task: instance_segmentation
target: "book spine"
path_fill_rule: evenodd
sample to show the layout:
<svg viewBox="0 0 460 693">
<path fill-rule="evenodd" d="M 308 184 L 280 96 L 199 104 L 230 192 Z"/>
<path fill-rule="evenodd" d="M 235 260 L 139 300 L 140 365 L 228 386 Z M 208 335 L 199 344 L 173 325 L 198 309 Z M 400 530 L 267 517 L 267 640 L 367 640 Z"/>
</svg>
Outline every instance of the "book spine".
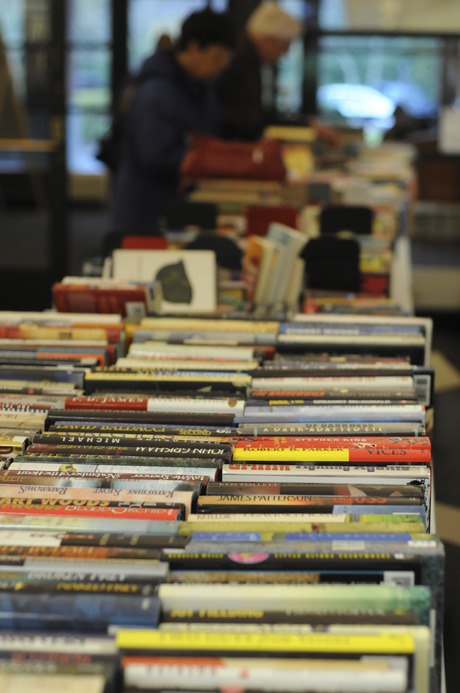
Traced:
<svg viewBox="0 0 460 693">
<path fill-rule="evenodd" d="M 272 510 L 278 513 L 297 513 L 301 514 L 307 512 L 318 514 L 328 515 L 330 520 L 337 516 L 350 515 L 356 520 L 360 515 L 385 514 L 392 517 L 401 514 L 418 516 L 421 521 L 426 522 L 426 509 L 416 500 L 410 499 L 407 504 L 386 504 L 384 509 L 381 504 L 377 505 L 369 504 L 365 506 L 346 503 L 319 503 L 286 500 L 282 502 L 258 501 L 251 501 L 236 503 L 222 503 L 203 500 L 197 507 L 196 512 L 200 515 L 205 515 L 221 513 L 228 513 L 237 516 L 250 513 L 256 515 L 268 513 Z"/>
<path fill-rule="evenodd" d="M 107 458 L 101 462 L 96 459 L 92 465 L 88 457 L 81 460 L 65 460 L 61 458 L 57 460 L 49 460 L 45 458 L 27 462 L 23 461 L 10 463 L 8 469 L 14 471 L 36 471 L 47 472 L 59 471 L 71 473 L 75 472 L 79 473 L 102 474 L 108 473 L 113 474 L 124 473 L 142 477 L 149 473 L 149 463 L 136 464 L 115 462 Z M 217 479 L 218 466 L 169 466 L 164 464 L 154 467 L 155 475 L 169 478 L 169 474 L 194 475 L 204 475 L 205 478 Z"/>
<path fill-rule="evenodd" d="M 300 667 L 279 666 L 275 668 L 270 664 L 264 668 L 256 659 L 250 666 L 221 659 L 207 662 L 201 658 L 182 660 L 170 657 L 170 660 L 151 657 L 146 659 L 125 657 L 123 660 L 124 682 L 135 690 L 148 688 L 174 686 L 175 690 L 194 689 L 199 685 L 207 690 L 221 690 L 227 687 L 236 688 L 241 691 L 257 690 L 276 691 L 286 690 L 297 691 L 305 689 L 330 691 L 337 690 L 338 685 L 344 693 L 376 693 L 382 685 L 388 690 L 400 693 L 407 689 L 408 681 L 407 670 L 376 667 L 372 672 L 371 667 L 364 669 L 356 663 L 349 662 L 341 667 L 336 663 L 333 669 L 322 670 L 312 661 L 306 662 Z"/>
<path fill-rule="evenodd" d="M 327 389 L 331 386 L 335 388 L 356 388 L 364 391 L 368 390 L 375 391 L 381 389 L 386 390 L 392 388 L 396 390 L 403 390 L 409 393 L 413 392 L 414 384 L 412 375 L 363 375 L 358 372 L 348 376 L 336 373 L 328 376 L 321 373 L 311 376 L 306 376 L 300 371 L 294 376 L 286 375 L 282 376 L 260 377 L 256 374 L 252 379 L 251 390 L 287 390 L 318 389 Z"/>
<path fill-rule="evenodd" d="M 199 652 L 203 655 L 221 652 L 283 653 L 285 657 L 288 652 L 305 653 L 337 653 L 360 654 L 381 652 L 385 654 L 411 654 L 415 651 L 412 638 L 406 635 L 388 637 L 380 635 L 338 635 L 330 636 L 325 633 L 317 633 L 308 635 L 247 633 L 242 643 L 236 634 L 222 633 L 216 644 L 215 633 L 187 633 L 147 630 L 141 631 L 120 629 L 116 635 L 117 646 L 123 651 L 134 650 L 150 650 L 152 654 L 156 652 L 171 653 Z M 247 608 L 247 604 L 237 607 L 235 599 L 235 608 Z M 166 608 L 172 600 L 168 598 Z M 407 597 L 403 601 L 407 604 Z"/>
<path fill-rule="evenodd" d="M 431 464 L 431 451 L 413 448 L 401 448 L 397 449 L 385 448 L 366 448 L 362 449 L 332 448 L 281 448 L 272 448 L 246 449 L 239 447 L 233 451 L 233 461 L 238 462 L 268 462 L 280 463 L 287 462 L 291 463 L 314 462 L 346 462 L 372 464 L 395 462 L 402 463 L 407 462 Z"/>
<path fill-rule="evenodd" d="M 415 391 L 408 392 L 401 390 L 397 390 L 390 387 L 378 390 L 365 390 L 349 387 L 335 389 L 331 387 L 323 390 L 303 389 L 296 390 L 288 389 L 261 389 L 251 390 L 247 401 L 251 404 L 259 404 L 262 400 L 268 404 L 279 405 L 289 402 L 295 404 L 324 403 L 342 402 L 347 403 L 384 401 L 387 403 L 391 402 L 416 401 Z"/>
<path fill-rule="evenodd" d="M 9 593 L 0 591 L 0 614 L 8 613 L 11 620 L 7 627 L 7 619 L 2 618 L 2 625 L 9 629 L 15 629 L 19 623 L 28 622 L 36 628 L 42 628 L 48 620 L 64 621 L 71 630 L 106 632 L 109 625 L 142 626 L 156 627 L 159 619 L 159 601 L 156 596 L 150 597 L 131 595 L 122 595 L 98 594 L 96 599 L 93 595 L 82 594 L 62 593 L 47 594 L 43 593 L 30 594 L 23 592 L 17 592 Z"/>
<path fill-rule="evenodd" d="M 431 440 L 426 436 L 415 437 L 407 436 L 392 437 L 384 436 L 306 436 L 260 435 L 256 437 L 247 436 L 235 441 L 232 446 L 234 450 L 247 450 L 265 448 L 283 449 L 300 448 L 328 447 L 368 449 L 389 448 L 393 449 L 406 448 L 431 449 Z"/>
<path fill-rule="evenodd" d="M 386 485 L 373 483 L 365 484 L 330 483 L 317 483 L 310 481 L 303 483 L 275 482 L 249 482 L 209 482 L 206 491 L 207 495 L 259 494 L 269 494 L 280 495 L 284 494 L 313 495 L 329 495 L 339 497 L 347 496 L 361 498 L 370 496 L 388 498 L 395 496 L 401 498 L 406 496 L 424 498 L 424 492 L 422 484 L 418 486 L 411 484 L 390 484 Z"/>
<path fill-rule="evenodd" d="M 73 398 L 69 397 L 64 400 L 64 409 L 79 409 L 110 410 L 108 409 L 122 410 L 147 411 L 147 405 L 148 397 L 141 396 L 135 397 L 111 396 L 83 396 Z"/>
<path fill-rule="evenodd" d="M 154 397 L 102 396 L 93 396 L 89 395 L 85 397 L 67 398 L 65 402 L 65 409 L 74 409 L 113 410 L 154 412 L 189 412 L 194 414 L 211 412 L 222 413 L 242 413 L 244 403 L 242 399 L 228 398 L 210 398 L 206 399 L 170 397 Z"/>
<path fill-rule="evenodd" d="M 134 519 L 169 520 L 183 520 L 184 511 L 177 505 L 170 507 L 164 504 L 148 507 L 139 507 L 139 504 L 111 504 L 106 501 L 79 501 L 78 504 L 64 501 L 52 504 L 36 499 L 13 499 L 5 498 L 0 500 L 0 513 L 5 514 L 15 514 L 62 515 L 80 517 L 91 516 L 104 518 L 128 517 Z"/>
<path fill-rule="evenodd" d="M 171 467 L 180 466 L 184 467 L 191 466 L 198 468 L 202 467 L 211 468 L 220 468 L 225 460 L 208 457 L 195 457 L 172 455 L 151 455 L 147 450 L 148 446 L 144 446 L 146 451 L 138 450 L 137 454 L 132 452 L 136 448 L 126 448 L 125 454 L 120 454 L 121 448 L 109 448 L 102 446 L 87 447 L 81 446 L 73 446 L 67 453 L 62 446 L 53 446 L 51 451 L 30 451 L 31 445 L 24 454 L 18 454 L 15 458 L 16 463 L 40 462 L 44 461 L 70 465 L 74 462 L 99 463 L 117 464 L 121 467 L 134 464 L 141 466 L 160 467 L 167 466 Z"/>
<path fill-rule="evenodd" d="M 96 561 L 116 558 L 129 559 L 159 559 L 162 555 L 157 551 L 141 547 L 136 548 L 81 545 L 77 545 L 43 546 L 43 545 L 26 546 L 22 545 L 18 546 L 8 544 L 0 546 L 2 557 L 10 556 L 65 558 L 71 559 L 76 558 L 90 559 Z"/>
<path fill-rule="evenodd" d="M 161 623 L 196 623 L 211 624 L 232 623 L 236 624 L 255 623 L 275 624 L 279 623 L 279 612 L 254 608 L 236 610 L 224 609 L 210 609 L 206 608 L 198 609 L 192 607 L 185 609 L 175 609 L 162 612 Z M 326 613 L 320 611 L 305 613 L 294 611 L 284 611 L 283 616 L 283 622 L 289 624 L 322 625 L 330 623 L 361 623 L 388 624 L 395 623 L 394 619 L 403 625 L 415 625 L 414 615 L 410 611 L 392 612 L 383 612 L 379 610 L 371 610 L 367 611 L 358 609 L 357 611 Z"/>
<path fill-rule="evenodd" d="M 365 422 L 398 421 L 410 422 L 425 425 L 425 410 L 420 406 L 399 405 L 385 406 L 348 405 L 341 407 L 334 405 L 328 407 L 324 406 L 286 406 L 282 407 L 270 406 L 259 406 L 247 405 L 241 423 L 283 423 L 315 421 L 326 423 L 349 422 Z"/>
<path fill-rule="evenodd" d="M 177 546 L 184 546 L 186 542 L 185 538 L 170 533 L 158 534 L 156 536 L 131 532 L 104 532 L 90 531 L 86 528 L 86 532 L 70 531 L 59 531 L 50 525 L 45 532 L 42 527 L 42 532 L 29 529 L 18 524 L 14 529 L 6 529 L 1 522 L 0 527 L 0 542 L 4 547 L 19 545 L 30 547 L 38 546 L 43 547 L 90 547 L 94 549 L 98 547 L 107 548 L 132 548 L 155 549 L 168 545 Z M 161 559 L 161 552 L 157 552 L 148 557 Z M 4 553 L 8 553 L 7 547 Z"/>
<path fill-rule="evenodd" d="M 229 514 L 219 514 L 195 515 L 188 520 L 187 531 L 233 531 L 237 522 L 242 532 L 266 532 L 268 528 L 282 532 L 294 532 L 300 529 L 307 532 L 328 533 L 339 531 L 361 532 L 383 532 L 422 533 L 426 531 L 425 523 L 417 515 L 359 515 L 297 514 L 273 514 L 271 518 L 261 513 L 256 515 Z"/>
<path fill-rule="evenodd" d="M 189 456 L 207 456 L 217 458 L 222 457 L 229 458 L 231 454 L 231 446 L 229 442 L 219 443 L 212 440 L 197 441 L 192 435 L 189 439 L 175 438 L 165 436 L 159 437 L 149 434 L 131 434 L 127 433 L 111 435 L 106 434 L 53 432 L 37 433 L 28 449 L 32 453 L 35 445 L 66 446 L 92 446 L 128 448 L 142 448 L 143 444 L 149 446 L 149 454 L 169 454 Z"/>
<path fill-rule="evenodd" d="M 190 491 L 155 490 L 150 492 L 143 489 L 138 490 L 116 489 L 104 489 L 98 488 L 94 489 L 65 487 L 47 486 L 0 485 L 0 502 L 13 505 L 16 501 L 29 500 L 50 500 L 49 505 L 56 501 L 60 504 L 84 503 L 92 501 L 114 503 L 134 503 L 163 504 L 173 507 L 182 505 L 190 512 L 196 495 Z"/>
<path fill-rule="evenodd" d="M 74 410 L 60 409 L 56 408 L 49 411 L 46 417 L 45 426 L 46 431 L 51 425 L 60 421 L 65 421 L 71 423 L 79 420 L 87 422 L 92 421 L 99 421 L 103 423 L 109 420 L 116 422 L 122 421 L 143 424 L 171 424 L 177 426 L 182 424 L 189 425 L 197 424 L 207 426 L 215 425 L 218 426 L 232 426 L 234 422 L 234 416 L 228 413 L 222 414 L 210 413 L 206 415 L 193 413 L 170 413 L 164 412 L 160 413 L 137 411 L 128 412 L 124 411 L 96 410 Z"/>
<path fill-rule="evenodd" d="M 108 656 L 88 655 L 83 655 L 76 652 L 63 654 L 59 653 L 33 652 L 12 653 L 0 652 L 2 679 L 6 685 L 8 675 L 14 680 L 26 681 L 35 675 L 43 686 L 55 685 L 60 679 L 63 686 L 71 676 L 81 675 L 83 680 L 104 679 L 107 692 L 114 691 L 117 679 L 116 667 Z"/>
<path fill-rule="evenodd" d="M 54 423 L 47 429 L 54 432 L 64 431 L 68 432 L 109 433 L 113 434 L 122 433 L 161 435 L 177 435 L 210 437 L 214 436 L 233 437 L 238 435 L 238 429 L 233 427 L 208 426 L 192 425 L 177 426 L 172 424 L 159 425 L 124 422 L 102 422 L 94 423 L 79 421 L 75 422 L 66 421 Z"/>
<path fill-rule="evenodd" d="M 280 495 L 270 494 L 235 494 L 213 495 L 208 494 L 198 498 L 197 505 L 198 509 L 214 506 L 222 508 L 221 513 L 226 507 L 249 506 L 254 505 L 254 512 L 259 504 L 277 507 L 293 505 L 303 506 L 332 507 L 336 505 L 344 505 L 365 507 L 370 506 L 420 506 L 424 501 L 419 497 L 400 497 L 337 495 L 323 495 L 289 494 Z"/>
<path fill-rule="evenodd" d="M 283 423 L 279 422 L 255 423 L 241 422 L 238 427 L 238 433 L 242 435 L 265 436 L 275 435 L 290 436 L 295 435 L 314 436 L 319 435 L 323 436 L 352 435 L 377 436 L 387 435 L 406 436 L 426 436 L 425 426 L 414 422 L 307 422 L 300 423 L 296 422 Z"/>
<path fill-rule="evenodd" d="M 420 475 L 424 478 L 430 478 L 430 466 L 423 464 L 380 464 L 364 465 L 359 464 L 316 462 L 293 464 L 287 463 L 235 462 L 222 465 L 222 471 L 228 474 L 233 471 L 250 473 L 263 472 L 271 473 L 280 471 L 298 474 L 311 474 L 312 478 L 316 475 L 331 472 L 343 476 L 356 474 L 375 478 L 377 473 L 381 476 L 390 476 L 415 479 Z M 16 462 L 12 462 L 9 468 L 15 467 Z M 383 483 L 379 477 L 379 483 Z"/>
<path fill-rule="evenodd" d="M 392 515 L 386 513 L 382 507 L 382 512 L 378 514 L 373 513 L 349 514 L 345 512 L 338 514 L 329 513 L 285 512 L 236 513 L 229 510 L 221 512 L 202 514 L 190 514 L 187 525 L 192 530 L 196 527 L 203 528 L 213 522 L 225 524 L 233 521 L 248 525 L 253 524 L 255 529 L 259 523 L 261 527 L 267 523 L 279 524 L 292 523 L 326 524 L 329 522 L 340 526 L 343 531 L 350 531 L 346 524 L 351 523 L 366 525 L 380 522 L 394 525 L 414 522 L 419 525 L 419 519 L 411 508 L 410 514 Z M 414 527 L 411 531 L 417 531 Z M 368 532 L 373 530 L 368 528 Z"/>
<path fill-rule="evenodd" d="M 100 372 L 94 371 L 85 374 L 84 383 L 85 394 L 92 395 L 98 390 L 121 391 L 136 389 L 143 389 L 154 386 L 157 388 L 162 383 L 177 389 L 199 389 L 205 386 L 213 390 L 234 392 L 247 387 L 251 384 L 251 376 L 240 372 L 196 371 L 174 371 L 166 372 L 158 371 L 154 373 L 135 371 L 127 372 L 115 371 Z"/>
<path fill-rule="evenodd" d="M 94 489 L 118 489 L 168 492 L 183 491 L 198 493 L 202 490 L 202 482 L 194 477 L 181 477 L 174 479 L 166 479 L 146 474 L 142 480 L 131 475 L 106 475 L 105 478 L 92 474 L 75 474 L 56 472 L 48 475 L 38 472 L 16 473 L 10 470 L 0 471 L 0 489 L 5 486 L 16 485 L 27 487 L 40 487 Z"/>
<path fill-rule="evenodd" d="M 102 532 L 107 533 L 120 533 L 162 536 L 160 535 L 174 536 L 179 535 L 181 528 L 181 523 L 177 520 L 137 520 L 124 516 L 110 519 L 96 516 L 79 517 L 60 515 L 15 514 L 0 513 L 0 526 L 2 530 L 18 531 L 52 531 L 92 533 Z"/>
<path fill-rule="evenodd" d="M 80 652 L 83 654 L 91 654 L 103 656 L 111 656 L 117 653 L 112 638 L 106 636 L 102 636 L 71 634 L 52 634 L 42 635 L 35 633 L 30 634 L 7 632 L 0 635 L 0 652 L 39 652 L 51 653 L 56 652 L 69 653 Z"/>
</svg>

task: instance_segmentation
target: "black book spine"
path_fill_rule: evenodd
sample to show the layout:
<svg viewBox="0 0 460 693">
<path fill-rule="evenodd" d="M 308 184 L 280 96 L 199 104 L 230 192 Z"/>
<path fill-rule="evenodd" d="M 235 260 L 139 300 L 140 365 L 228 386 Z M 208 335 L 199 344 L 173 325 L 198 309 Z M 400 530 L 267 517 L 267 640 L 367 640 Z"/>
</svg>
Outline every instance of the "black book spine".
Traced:
<svg viewBox="0 0 460 693">
<path fill-rule="evenodd" d="M 191 425 L 195 424 L 209 426 L 232 426 L 234 423 L 234 415 L 227 413 L 218 414 L 170 413 L 158 413 L 138 411 L 86 410 L 74 410 L 60 409 L 56 408 L 49 411 L 45 421 L 45 431 L 53 424 L 62 421 L 70 422 L 85 421 L 91 421 L 105 423 L 108 421 L 119 422 L 132 422 L 142 424 L 171 424 L 178 425 L 182 424 Z"/>
</svg>

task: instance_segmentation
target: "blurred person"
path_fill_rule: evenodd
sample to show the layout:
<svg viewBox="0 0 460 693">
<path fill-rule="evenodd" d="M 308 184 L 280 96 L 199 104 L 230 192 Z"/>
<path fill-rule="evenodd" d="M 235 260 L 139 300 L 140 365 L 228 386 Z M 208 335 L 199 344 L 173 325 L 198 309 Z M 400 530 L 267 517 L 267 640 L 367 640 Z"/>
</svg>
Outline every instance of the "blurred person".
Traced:
<svg viewBox="0 0 460 693">
<path fill-rule="evenodd" d="M 158 47 L 153 54 L 144 61 L 136 78 L 134 93 L 120 119 L 119 161 L 114 175 L 111 210 L 112 233 L 108 245 L 113 247 L 115 238 L 131 234 L 160 234 L 160 219 L 175 200 L 180 198 L 179 181 L 180 166 L 187 149 L 187 138 L 193 131 L 216 135 L 218 130 L 218 105 L 212 83 L 230 63 L 234 46 L 234 30 L 227 14 L 206 9 L 191 13 L 182 24 L 179 37 L 171 49 Z"/>
<path fill-rule="evenodd" d="M 289 14 L 275 2 L 269 1 L 260 4 L 249 17 L 243 34 L 239 39 L 233 61 L 218 81 L 218 89 L 221 106 L 221 134 L 225 139 L 256 140 L 261 137 L 266 126 L 272 124 L 302 124 L 316 129 L 317 135 L 331 144 L 337 144 L 338 137 L 335 131 L 303 115 L 299 119 L 286 121 L 280 117 L 273 105 L 269 108 L 264 103 L 263 70 L 265 66 L 275 66 L 279 59 L 287 53 L 292 42 L 301 36 L 304 27 L 302 22 Z"/>
</svg>

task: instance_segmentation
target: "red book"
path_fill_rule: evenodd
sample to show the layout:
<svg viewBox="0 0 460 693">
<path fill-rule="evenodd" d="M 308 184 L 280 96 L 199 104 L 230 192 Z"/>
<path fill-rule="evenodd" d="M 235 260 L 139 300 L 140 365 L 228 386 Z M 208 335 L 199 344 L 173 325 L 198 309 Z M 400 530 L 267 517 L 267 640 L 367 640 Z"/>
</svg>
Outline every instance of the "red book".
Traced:
<svg viewBox="0 0 460 693">
<path fill-rule="evenodd" d="M 147 550 L 140 548 L 96 546 L 84 545 L 39 546 L 9 545 L 0 545 L 0 552 L 2 556 L 48 557 L 59 558 L 79 558 L 95 560 L 115 559 L 152 558 L 152 554 Z"/>
<path fill-rule="evenodd" d="M 251 205 L 247 207 L 245 215 L 246 219 L 246 225 L 247 233 L 253 235 L 266 235 L 269 227 L 272 222 L 278 222 L 293 228 L 297 228 L 298 209 L 286 205 Z"/>
<path fill-rule="evenodd" d="M 361 276 L 361 280 L 360 291 L 364 293 L 379 295 L 388 296 L 390 283 L 390 278 L 389 274 L 367 273 L 363 273 Z"/>
<path fill-rule="evenodd" d="M 148 405 L 149 397 L 145 396 L 139 396 L 131 395 L 129 396 L 86 396 L 70 397 L 66 398 L 64 405 L 64 409 L 78 409 L 111 410 L 148 411 Z"/>
<path fill-rule="evenodd" d="M 395 449 L 408 449 L 431 450 L 431 442 L 427 436 L 410 437 L 394 436 L 345 436 L 341 437 L 327 436 L 310 437 L 306 436 L 260 436 L 243 438 L 232 445 L 233 450 L 242 449 L 246 450 L 273 449 L 314 448 L 324 448 L 375 449 L 388 448 Z"/>
<path fill-rule="evenodd" d="M 70 516 L 81 517 L 107 518 L 178 521 L 183 519 L 183 511 L 178 508 L 171 508 L 139 507 L 139 504 L 130 505 L 111 505 L 103 502 L 91 501 L 86 505 L 80 504 L 51 505 L 45 502 L 34 502 L 30 499 L 24 499 L 19 503 L 20 499 L 0 499 L 0 511 L 5 514 Z"/>
<path fill-rule="evenodd" d="M 55 308 L 61 312 L 106 313 L 111 313 L 126 316 L 128 303 L 138 303 L 142 305 L 146 313 L 148 300 L 145 286 L 140 285 L 126 286 L 98 286 L 91 283 L 85 284 L 76 283 L 76 284 L 57 282 L 52 287 L 52 297 Z"/>
<path fill-rule="evenodd" d="M 395 449 L 388 447 L 369 448 L 337 447 L 330 447 L 325 444 L 322 448 L 318 447 L 309 448 L 305 447 L 270 447 L 255 449 L 238 448 L 233 451 L 233 461 L 288 462 L 292 464 L 310 462 L 345 462 L 374 464 L 385 463 L 414 463 L 431 464 L 431 450 L 404 448 Z"/>
</svg>

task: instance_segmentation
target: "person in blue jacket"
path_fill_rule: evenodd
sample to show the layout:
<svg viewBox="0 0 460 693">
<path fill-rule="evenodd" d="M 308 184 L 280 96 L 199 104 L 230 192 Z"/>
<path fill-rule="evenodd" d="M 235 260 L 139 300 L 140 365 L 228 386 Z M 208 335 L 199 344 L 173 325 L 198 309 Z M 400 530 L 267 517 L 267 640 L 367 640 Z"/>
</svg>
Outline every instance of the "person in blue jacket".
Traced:
<svg viewBox="0 0 460 693">
<path fill-rule="evenodd" d="M 183 22 L 178 40 L 171 50 L 159 48 L 143 64 L 135 81 L 134 93 L 121 117 L 120 128 L 121 135 L 119 161 L 114 177 L 111 210 L 112 233 L 121 235 L 161 233 L 159 223 L 162 216 L 180 195 L 179 186 L 179 174 L 181 162 L 186 152 L 188 135 L 197 131 L 216 136 L 218 127 L 218 103 L 212 83 L 230 63 L 234 44 L 234 31 L 227 14 L 205 9 L 191 14 Z"/>
</svg>

